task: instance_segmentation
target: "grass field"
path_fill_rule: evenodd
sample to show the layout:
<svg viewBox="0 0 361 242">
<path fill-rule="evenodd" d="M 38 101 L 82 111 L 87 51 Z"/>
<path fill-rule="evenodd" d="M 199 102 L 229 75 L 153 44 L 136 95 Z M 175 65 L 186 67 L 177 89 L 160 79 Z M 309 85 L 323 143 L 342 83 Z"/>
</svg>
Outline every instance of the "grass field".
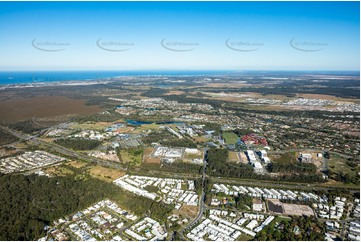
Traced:
<svg viewBox="0 0 361 242">
<path fill-rule="evenodd" d="M 244 233 L 243 233 L 238 237 L 237 241 L 247 241 L 252 240 L 252 237 Z"/>
<path fill-rule="evenodd" d="M 69 169 L 64 166 L 60 165 L 61 166 L 52 166 L 48 168 L 45 170 L 43 171 L 46 173 L 52 176 L 65 176 L 70 174 L 74 174 L 74 172 L 73 171 Z"/>
<path fill-rule="evenodd" d="M 68 165 L 69 165 L 73 167 L 78 168 L 78 169 L 83 167 L 87 165 L 88 164 L 84 162 L 72 161 L 65 164 Z"/>
<path fill-rule="evenodd" d="M 87 123 L 76 124 L 71 127 L 73 129 L 77 129 L 86 130 L 90 129 L 91 130 L 96 130 L 100 131 L 105 129 L 107 127 L 112 125 L 112 123 L 102 122 L 96 122 L 98 123 L 92 122 L 85 122 Z"/>
<path fill-rule="evenodd" d="M 201 159 L 203 158 L 203 152 L 199 152 L 199 154 L 194 154 L 186 153 L 185 157 L 183 158 L 186 160 Z"/>
<path fill-rule="evenodd" d="M 119 178 L 125 175 L 125 172 L 123 171 L 118 170 L 104 167 L 100 166 L 92 166 L 86 171 L 90 173 L 89 174 L 95 178 L 106 181 L 111 182 L 118 178 Z"/>
<path fill-rule="evenodd" d="M 127 151 L 128 150 L 121 150 L 120 153 L 121 158 L 123 163 L 131 163 L 138 166 L 141 165 L 142 161 L 142 154 L 135 156 Z"/>
<path fill-rule="evenodd" d="M 345 174 L 349 174 L 350 176 L 354 176 L 356 175 L 356 171 L 354 170 L 348 165 L 347 164 L 345 159 L 339 156 L 333 154 L 330 159 L 328 164 L 331 171 L 338 174 L 341 172 L 342 172 Z"/>
<path fill-rule="evenodd" d="M 274 221 L 279 223 L 283 221 L 289 221 L 292 219 L 289 217 L 277 216 Z"/>
<path fill-rule="evenodd" d="M 235 144 L 237 141 L 238 137 L 235 133 L 231 132 L 226 132 L 222 134 L 222 135 L 225 140 L 227 145 L 231 144 Z"/>
<path fill-rule="evenodd" d="M 269 156 L 272 161 L 272 162 L 276 162 L 282 164 L 293 162 L 297 161 L 298 155 L 298 153 L 296 152 L 290 152 L 286 153 L 280 154 L 275 154 L 269 155 Z"/>
<path fill-rule="evenodd" d="M 194 136 L 194 140 L 197 142 L 206 142 L 207 140 L 205 137 L 200 136 L 196 136 L 195 138 Z M 210 141 L 212 140 L 210 139 L 208 140 Z"/>
<path fill-rule="evenodd" d="M 239 160 L 238 156 L 238 152 L 234 152 L 230 151 L 228 155 L 228 160 L 234 162 L 238 162 Z"/>
</svg>

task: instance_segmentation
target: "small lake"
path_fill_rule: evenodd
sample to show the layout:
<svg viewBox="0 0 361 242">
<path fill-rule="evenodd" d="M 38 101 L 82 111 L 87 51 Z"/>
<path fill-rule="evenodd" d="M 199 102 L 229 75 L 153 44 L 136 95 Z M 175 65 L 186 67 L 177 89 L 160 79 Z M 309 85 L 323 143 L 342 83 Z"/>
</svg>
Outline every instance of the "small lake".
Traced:
<svg viewBox="0 0 361 242">
<path fill-rule="evenodd" d="M 172 121 L 158 122 L 153 122 L 141 121 L 128 119 L 127 121 L 126 119 L 126 123 L 130 125 L 137 126 L 143 125 L 146 124 L 150 124 L 154 123 L 159 124 L 184 124 L 181 122 Z"/>
</svg>

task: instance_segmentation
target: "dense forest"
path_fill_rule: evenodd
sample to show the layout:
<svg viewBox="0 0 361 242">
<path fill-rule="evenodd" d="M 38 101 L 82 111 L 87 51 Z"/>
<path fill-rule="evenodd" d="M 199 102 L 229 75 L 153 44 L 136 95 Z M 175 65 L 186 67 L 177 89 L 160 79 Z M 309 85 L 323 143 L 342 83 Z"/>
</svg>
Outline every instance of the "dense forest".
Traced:
<svg viewBox="0 0 361 242">
<path fill-rule="evenodd" d="M 214 135 L 218 135 L 221 134 L 221 125 L 216 123 L 197 123 L 200 124 L 204 125 L 204 128 L 202 129 L 207 130 L 211 130 L 216 131 L 212 134 Z"/>
<path fill-rule="evenodd" d="M 270 172 L 276 172 L 274 173 L 282 172 L 301 173 L 315 173 L 317 169 L 316 165 L 315 165 L 311 163 L 291 162 L 287 162 L 289 163 L 269 163 L 267 166 L 267 170 Z"/>
<path fill-rule="evenodd" d="M 150 144 L 154 142 L 160 143 L 161 145 L 173 147 L 180 147 L 195 148 L 197 147 L 197 143 L 188 138 L 179 139 L 169 132 L 165 130 L 160 130 L 162 131 L 154 131 L 142 138 L 142 141 L 146 144 Z"/>
<path fill-rule="evenodd" d="M 246 210 L 248 206 L 248 208 L 252 208 L 253 200 L 254 199 L 250 196 L 245 194 L 238 194 L 238 195 L 234 197 L 235 203 L 235 207 L 238 209 Z"/>
<path fill-rule="evenodd" d="M 292 220 L 281 220 L 277 225 L 275 220 L 271 222 L 268 226 L 259 233 L 258 233 L 254 239 L 256 241 L 262 241 L 266 240 L 271 241 L 320 241 L 324 240 L 324 235 L 325 229 L 322 223 L 313 217 L 301 216 L 299 217 L 292 217 Z M 298 234 L 294 232 L 297 226 L 299 230 Z"/>
<path fill-rule="evenodd" d="M 208 163 L 207 169 L 207 173 L 210 175 L 216 176 L 235 177 L 240 177 L 247 178 L 251 175 L 254 174 L 252 166 L 243 164 L 234 164 L 227 162 L 228 154 L 228 150 L 215 148 L 216 149 L 211 149 L 207 151 L 206 159 Z"/>
<path fill-rule="evenodd" d="M 197 148 L 197 144 L 195 143 L 191 140 L 187 138 L 180 139 L 176 138 L 173 139 L 160 141 L 161 144 L 165 146 L 174 147 L 182 147 L 193 148 Z"/>
<path fill-rule="evenodd" d="M 111 191 L 111 187 L 104 186 L 104 182 L 89 178 L 86 182 L 73 179 L 70 177 L 58 177 L 49 179 L 48 177 L 32 175 L 28 176 L 18 175 L 0 177 L 0 192 L 1 196 L 0 217 L 0 240 L 33 240 L 44 234 L 44 226 L 54 220 L 88 206 L 106 197 Z"/>
<path fill-rule="evenodd" d="M 144 143 L 149 145 L 154 142 L 159 142 L 163 140 L 164 139 L 172 139 L 174 135 L 173 135 L 165 130 L 162 130 L 158 131 L 154 131 L 150 133 L 146 136 L 142 138 L 142 140 Z"/>
<path fill-rule="evenodd" d="M 95 148 L 101 144 L 103 142 L 96 140 L 91 140 L 76 138 L 78 139 L 73 139 L 67 138 L 69 139 L 60 139 L 53 141 L 56 143 L 67 148 L 70 148 L 74 150 L 90 150 Z"/>
<path fill-rule="evenodd" d="M 15 130 L 17 130 L 26 133 L 30 134 L 38 132 L 47 127 L 40 126 L 36 124 L 31 120 L 24 120 L 26 121 L 21 121 L 14 123 L 10 124 L 9 127 Z"/>
<path fill-rule="evenodd" d="M 16 137 L 5 131 L 1 129 L 0 130 L 0 146 L 14 142 L 18 140 L 17 137 Z"/>
<path fill-rule="evenodd" d="M 0 214 L 0 240 L 33 240 L 45 235 L 44 226 L 49 225 L 53 221 L 87 207 L 103 199 L 108 198 L 116 202 L 123 208 L 138 215 L 146 214 L 159 221 L 163 221 L 172 208 L 171 206 L 134 195 L 121 189 L 113 184 L 89 177 L 84 180 L 80 179 L 74 175 L 58 177 L 48 178 L 44 176 L 31 175 L 27 176 L 21 175 L 0 176 L 0 195 L 1 199 Z"/>
</svg>

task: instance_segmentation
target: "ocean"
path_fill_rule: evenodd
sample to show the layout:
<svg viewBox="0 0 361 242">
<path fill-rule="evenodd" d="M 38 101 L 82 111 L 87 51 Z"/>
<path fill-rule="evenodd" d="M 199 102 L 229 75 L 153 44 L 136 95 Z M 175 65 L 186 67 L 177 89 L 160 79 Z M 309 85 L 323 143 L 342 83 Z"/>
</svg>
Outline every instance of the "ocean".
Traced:
<svg viewBox="0 0 361 242">
<path fill-rule="evenodd" d="M 127 76 L 192 76 L 215 75 L 225 75 L 236 76 L 240 75 L 263 76 L 267 74 L 274 76 L 286 76 L 310 74 L 319 75 L 335 75 L 360 76 L 360 71 L 241 71 L 219 70 L 196 70 L 186 71 L 188 70 L 176 71 L 172 70 L 164 71 L 145 70 L 141 71 L 136 71 L 0 71 L 0 85 L 17 84 L 39 83 L 52 82 L 77 81 L 81 81 L 102 80 L 116 77 Z"/>
<path fill-rule="evenodd" d="M 48 82 L 78 81 L 98 80 L 111 78 L 123 76 L 153 76 L 157 75 L 170 76 L 201 75 L 220 74 L 224 74 L 228 72 L 224 71 L 0 71 L 0 85 L 17 84 Z"/>
</svg>

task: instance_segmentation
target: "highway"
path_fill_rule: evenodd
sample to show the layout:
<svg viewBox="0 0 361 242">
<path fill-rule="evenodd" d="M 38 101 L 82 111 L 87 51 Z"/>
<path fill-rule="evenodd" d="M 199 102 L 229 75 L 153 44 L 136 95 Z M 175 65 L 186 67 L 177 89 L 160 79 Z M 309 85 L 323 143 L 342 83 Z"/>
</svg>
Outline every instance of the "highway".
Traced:
<svg viewBox="0 0 361 242">
<path fill-rule="evenodd" d="M 207 164 L 206 159 L 207 148 L 204 148 L 204 162 L 201 176 L 202 178 L 201 194 L 199 199 L 198 208 L 198 213 L 196 217 L 182 229 L 178 233 L 183 240 L 187 240 L 184 235 L 184 232 L 198 223 L 207 208 L 204 202 L 205 196 L 205 180 L 208 176 L 213 182 L 220 183 L 225 183 L 241 185 L 258 186 L 262 187 L 267 186 L 275 188 L 287 189 L 318 190 L 339 189 L 339 186 L 326 186 L 322 184 L 313 184 L 291 183 L 267 181 L 249 180 L 233 178 L 219 177 L 209 177 L 206 173 Z M 56 144 L 52 142 L 46 142 L 40 139 L 38 136 L 44 133 L 44 130 L 35 135 L 30 135 L 17 131 L 11 129 L 0 124 L 0 128 L 19 138 L 19 141 L 14 142 L 14 144 L 24 141 L 28 142 L 29 144 L 38 145 L 52 152 L 77 159 L 94 162 L 102 166 L 123 170 L 127 169 L 120 164 L 113 162 L 105 161 L 92 157 L 86 155 L 72 150 Z M 341 225 L 341 236 L 343 237 L 347 222 L 352 219 L 348 215 L 351 209 L 351 207 L 347 212 L 346 219 L 340 221 Z M 167 174 L 172 177 L 175 175 L 179 178 L 189 179 L 194 177 L 194 175 L 185 174 L 172 174 L 168 171 Z M 348 189 L 352 192 L 358 192 L 358 189 L 352 187 L 348 188 L 343 187 L 343 189 Z"/>
<path fill-rule="evenodd" d="M 13 130 L 7 127 L 0 125 L 0 128 L 10 133 L 18 138 L 23 141 L 27 141 L 30 144 L 36 145 L 40 145 L 44 147 L 50 151 L 53 152 L 70 157 L 77 159 L 82 160 L 93 162 L 94 162 L 102 166 L 122 170 L 126 170 L 126 168 L 124 167 L 119 163 L 101 160 L 94 157 L 91 157 L 81 153 L 72 150 L 56 144 L 54 143 L 46 142 L 37 137 L 39 135 L 31 135 L 25 134 L 21 132 Z M 39 132 L 42 133 L 44 132 Z"/>
<path fill-rule="evenodd" d="M 266 181 L 241 179 L 236 178 L 216 177 L 209 177 L 206 173 L 206 162 L 203 168 L 202 181 L 203 183 L 206 177 L 211 178 L 214 182 L 223 183 L 231 183 L 240 185 L 259 186 L 263 187 L 266 186 L 283 189 L 286 188 L 288 189 L 317 190 L 340 189 L 340 186 L 336 185 L 327 184 L 315 184 L 299 183 Z M 46 142 L 40 139 L 35 135 L 32 136 L 21 132 L 15 131 L 7 127 L 0 125 L 0 129 L 1 128 L 17 137 L 21 140 L 27 141 L 36 145 L 41 145 L 54 152 L 67 156 L 96 163 L 103 166 L 117 169 L 122 170 L 126 170 L 126 167 L 122 166 L 122 164 L 113 162 L 105 161 L 92 157 L 83 154 L 53 143 Z M 176 177 L 180 178 L 188 179 L 195 176 L 193 175 L 176 173 Z M 359 188 L 342 186 L 342 189 L 347 189 L 353 192 L 359 191 Z M 167 173 L 163 175 L 169 175 L 170 177 L 174 177 L 174 174 Z M 206 155 L 207 147 L 204 150 L 204 156 Z M 205 196 L 202 194 L 202 198 Z"/>
</svg>

